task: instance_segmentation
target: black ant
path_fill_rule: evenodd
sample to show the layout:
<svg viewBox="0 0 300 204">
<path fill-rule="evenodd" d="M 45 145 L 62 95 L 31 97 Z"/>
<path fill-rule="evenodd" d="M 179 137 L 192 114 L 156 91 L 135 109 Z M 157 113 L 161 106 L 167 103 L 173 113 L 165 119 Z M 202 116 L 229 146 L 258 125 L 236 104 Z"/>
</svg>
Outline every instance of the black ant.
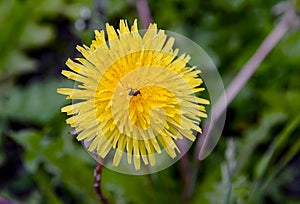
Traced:
<svg viewBox="0 0 300 204">
<path fill-rule="evenodd" d="M 128 94 L 130 95 L 128 96 L 136 96 L 142 93 L 137 89 L 134 89 L 130 88 L 130 90 Z"/>
</svg>

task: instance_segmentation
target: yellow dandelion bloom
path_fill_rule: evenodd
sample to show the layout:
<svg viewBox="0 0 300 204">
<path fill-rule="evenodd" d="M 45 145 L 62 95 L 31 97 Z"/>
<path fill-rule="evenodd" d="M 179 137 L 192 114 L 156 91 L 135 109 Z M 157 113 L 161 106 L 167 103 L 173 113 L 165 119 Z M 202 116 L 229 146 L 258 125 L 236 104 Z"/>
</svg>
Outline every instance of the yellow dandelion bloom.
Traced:
<svg viewBox="0 0 300 204">
<path fill-rule="evenodd" d="M 202 81 L 199 75 L 200 71 L 187 65 L 191 56 L 184 54 L 178 56 L 179 49 L 173 50 L 174 38 L 167 36 L 163 30 L 158 30 L 156 24 L 151 24 L 143 36 L 139 33 L 136 19 L 130 29 L 126 21 L 121 20 L 118 31 L 106 23 L 107 41 L 103 30 L 95 32 L 95 38 L 90 46 L 76 47 L 83 57 L 75 60 L 68 59 L 66 64 L 72 71 L 63 70 L 62 74 L 68 78 L 78 82 L 75 88 L 59 88 L 58 93 L 67 95 L 67 99 L 71 99 L 75 101 L 72 105 L 64 106 L 61 111 L 71 116 L 65 121 L 76 129 L 78 140 L 89 141 L 88 151 L 93 152 L 101 158 L 105 158 L 109 152 L 114 151 L 113 165 L 117 167 L 125 153 L 129 165 L 133 163 L 136 170 L 140 170 L 141 164 L 154 166 L 156 162 L 156 156 L 164 149 L 171 158 L 175 158 L 180 151 L 176 143 L 177 139 L 187 138 L 192 141 L 196 140 L 194 132 L 202 132 L 199 127 L 200 119 L 207 117 L 204 105 L 210 101 L 195 96 L 195 92 L 200 92 L 205 89 L 201 87 Z"/>
</svg>

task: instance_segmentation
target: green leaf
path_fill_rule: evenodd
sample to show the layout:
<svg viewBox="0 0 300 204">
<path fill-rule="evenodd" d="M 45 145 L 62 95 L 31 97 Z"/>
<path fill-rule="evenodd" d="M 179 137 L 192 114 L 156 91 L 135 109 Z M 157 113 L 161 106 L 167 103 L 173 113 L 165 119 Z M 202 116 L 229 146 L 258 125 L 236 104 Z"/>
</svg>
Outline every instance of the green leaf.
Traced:
<svg viewBox="0 0 300 204">
<path fill-rule="evenodd" d="M 298 116 L 294 118 L 289 122 L 288 122 L 286 126 L 282 131 L 273 141 L 268 150 L 263 156 L 258 163 L 255 170 L 255 178 L 259 178 L 263 176 L 266 172 L 266 171 L 270 164 L 272 158 L 274 160 L 277 155 L 280 155 L 280 152 L 288 145 L 287 143 L 292 135 L 293 131 L 298 127 L 299 127 L 300 119 L 300 115 L 298 115 Z"/>
<path fill-rule="evenodd" d="M 6 108 L 0 109 L 0 115 L 6 116 L 6 117 L 22 121 L 37 123 L 45 123 L 50 121 L 55 115 L 60 114 L 60 109 L 66 102 L 63 96 L 56 93 L 56 88 L 66 86 L 71 86 L 72 82 L 67 81 L 63 82 L 55 80 L 47 80 L 49 81 L 41 82 L 37 83 L 37 82 L 32 83 L 26 87 L 15 87 L 9 92 L 7 96 L 0 100 L 0 103 Z"/>
<path fill-rule="evenodd" d="M 36 173 L 35 179 L 37 184 L 42 192 L 42 193 L 46 198 L 46 203 L 53 204 L 51 203 L 59 204 L 63 203 L 57 196 L 53 188 L 53 183 L 50 178 L 43 169 L 39 168 L 37 172 Z"/>
<path fill-rule="evenodd" d="M 43 135 L 39 132 L 34 130 L 27 130 L 25 131 L 16 132 L 12 134 L 11 135 L 11 136 L 16 142 L 24 147 L 25 151 L 24 159 L 25 161 L 25 165 L 27 170 L 32 173 L 36 172 L 37 169 L 39 164 L 42 160 L 42 156 L 41 151 L 42 153 L 42 147 L 40 144 L 41 140 L 43 139 Z"/>
<path fill-rule="evenodd" d="M 45 183 L 50 182 L 52 186 L 56 184 L 59 185 L 64 185 L 73 193 L 77 200 L 82 200 L 82 202 L 91 203 L 96 203 L 98 202 L 93 190 L 93 170 L 95 163 L 82 146 L 76 142 L 77 143 L 69 142 L 65 143 L 66 140 L 60 135 L 57 137 L 51 137 L 44 135 L 40 132 L 32 130 L 25 131 L 15 132 L 10 136 L 18 143 L 26 150 L 23 157 L 26 170 L 33 174 L 37 174 L 40 171 L 44 171 L 54 176 L 51 181 L 42 179 L 37 181 L 42 192 L 47 191 L 45 196 L 46 196 L 49 203 L 56 199 L 51 192 L 51 189 L 46 189 Z M 73 140 L 69 134 L 68 141 Z M 69 145 L 74 146 L 66 148 L 65 145 Z M 73 149 L 73 152 L 68 150 Z M 44 169 L 41 170 L 41 165 Z M 80 158 L 87 157 L 84 159 Z"/>
<path fill-rule="evenodd" d="M 150 189 L 147 180 L 150 177 L 145 176 L 137 176 L 121 174 L 104 168 L 102 174 L 103 172 L 103 181 L 104 187 L 107 191 L 112 193 L 115 198 L 124 200 L 128 200 L 134 203 L 143 203 L 145 200 L 154 202 L 153 197 L 151 199 L 151 187 Z M 121 202 L 121 200 L 116 200 L 116 203 Z"/>
<path fill-rule="evenodd" d="M 35 70 L 37 64 L 36 63 L 34 60 L 29 58 L 21 52 L 17 50 L 13 50 L 15 51 L 11 51 L 8 55 L 4 65 L 3 66 L 3 70 L 0 70 L 0 80 L 14 76 L 14 75 L 23 74 L 30 72 L 34 70 Z"/>
<path fill-rule="evenodd" d="M 276 90 L 265 90 L 261 92 L 260 93 L 260 94 L 262 98 L 268 105 L 272 110 L 286 113 L 292 116 L 294 115 L 298 115 L 300 112 L 300 105 L 299 107 L 300 101 L 300 91 L 291 89 L 289 90 L 280 91 Z M 297 77 L 297 79 L 299 83 L 299 79 Z"/>
<path fill-rule="evenodd" d="M 53 37 L 54 39 L 54 33 L 53 28 L 52 28 L 49 26 L 37 24 L 33 22 L 29 22 L 25 28 L 23 35 L 21 36 L 19 45 L 22 49 L 27 48 L 37 47 L 44 44 L 48 43 Z"/>
<path fill-rule="evenodd" d="M 285 114 L 281 113 L 271 113 L 264 116 L 259 123 L 258 127 L 249 130 L 244 137 L 238 144 L 237 153 L 237 172 L 238 172 L 244 168 L 246 168 L 246 165 L 249 160 L 254 153 L 255 150 L 258 145 L 268 140 L 268 137 L 272 136 L 269 133 L 271 128 L 277 124 L 286 120 L 287 116 Z"/>
</svg>

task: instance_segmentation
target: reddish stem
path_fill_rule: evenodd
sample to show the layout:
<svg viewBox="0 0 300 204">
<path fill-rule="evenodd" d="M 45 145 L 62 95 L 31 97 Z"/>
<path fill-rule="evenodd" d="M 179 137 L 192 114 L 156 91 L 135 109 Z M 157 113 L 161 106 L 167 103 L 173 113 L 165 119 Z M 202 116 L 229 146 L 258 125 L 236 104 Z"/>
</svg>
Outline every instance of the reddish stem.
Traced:
<svg viewBox="0 0 300 204">
<path fill-rule="evenodd" d="M 192 179 L 192 174 L 189 161 L 188 154 L 185 154 L 179 161 L 180 168 L 180 172 L 183 185 L 183 191 L 182 198 L 184 203 L 188 202 L 191 200 L 192 196 L 192 187 L 193 187 L 192 183 L 193 183 L 191 179 Z"/>
<path fill-rule="evenodd" d="M 195 153 L 197 158 L 202 158 L 205 153 L 206 147 L 208 145 L 211 135 L 211 129 L 213 129 L 215 125 L 218 121 L 229 105 L 236 96 L 245 85 L 254 73 L 265 58 L 278 43 L 282 38 L 289 30 L 294 28 L 299 25 L 299 18 L 293 8 L 289 8 L 284 14 L 280 21 L 277 25 L 272 31 L 265 39 L 260 46 L 249 60 L 243 67 L 236 77 L 235 77 L 226 89 L 225 92 L 219 99 L 213 107 L 215 112 L 215 116 L 211 118 L 210 124 L 206 124 L 203 129 L 203 133 L 198 141 Z M 224 101 L 226 103 L 224 106 Z"/>
<path fill-rule="evenodd" d="M 139 17 L 141 20 L 142 25 L 144 29 L 148 28 L 149 24 L 152 22 L 152 18 L 151 14 L 147 0 L 136 0 L 136 6 Z"/>
<path fill-rule="evenodd" d="M 97 196 L 97 197 L 101 202 L 105 204 L 109 204 L 111 203 L 104 195 L 101 188 L 101 182 L 102 174 L 101 176 L 102 170 L 102 164 L 99 162 L 98 162 L 96 167 L 94 171 L 94 186 L 95 192 Z"/>
<path fill-rule="evenodd" d="M 265 39 L 259 47 L 251 58 L 246 63 L 238 74 L 232 81 L 226 89 L 225 92 L 219 99 L 213 107 L 216 113 L 216 114 L 211 120 L 210 125 L 208 122 L 203 128 L 203 132 L 201 136 L 198 140 L 196 145 L 195 154 L 195 158 L 204 158 L 206 149 L 212 136 L 210 130 L 217 126 L 218 121 L 229 105 L 240 91 L 245 85 L 266 57 L 278 43 L 288 31 L 295 28 L 300 25 L 300 20 L 294 8 L 290 5 L 285 11 L 280 21 Z M 201 160 L 197 164 L 197 169 L 201 164 Z M 224 105 L 224 101 L 227 103 Z"/>
</svg>

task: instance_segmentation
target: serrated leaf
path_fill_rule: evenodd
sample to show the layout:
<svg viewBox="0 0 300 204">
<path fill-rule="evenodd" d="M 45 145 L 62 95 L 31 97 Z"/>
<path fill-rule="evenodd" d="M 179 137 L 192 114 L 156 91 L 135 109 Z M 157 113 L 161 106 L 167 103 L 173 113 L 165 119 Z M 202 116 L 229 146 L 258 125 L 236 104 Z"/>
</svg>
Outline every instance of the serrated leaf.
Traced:
<svg viewBox="0 0 300 204">
<path fill-rule="evenodd" d="M 47 122 L 56 115 L 60 113 L 60 108 L 66 103 L 63 96 L 56 93 L 57 87 L 67 86 L 58 81 L 50 80 L 43 82 L 36 82 L 31 84 L 26 87 L 14 87 L 9 93 L 6 99 L 2 99 L 3 109 L 0 109 L 0 114 L 12 118 L 22 121 L 37 123 L 45 123 Z M 70 82 L 66 82 L 70 87 L 71 83 Z"/>
<path fill-rule="evenodd" d="M 22 52 L 17 50 L 14 50 L 8 54 L 7 58 L 2 68 L 2 71 L 0 68 L 0 80 L 5 78 L 26 73 L 32 71 L 36 68 L 36 62 L 28 57 Z"/>
<path fill-rule="evenodd" d="M 22 48 L 30 48 L 39 46 L 44 44 L 48 42 L 54 37 L 54 33 L 53 29 L 49 26 L 45 25 L 40 25 L 33 22 L 29 22 L 31 23 L 28 23 L 24 30 L 22 37 L 21 35 L 19 46 Z"/>
</svg>

